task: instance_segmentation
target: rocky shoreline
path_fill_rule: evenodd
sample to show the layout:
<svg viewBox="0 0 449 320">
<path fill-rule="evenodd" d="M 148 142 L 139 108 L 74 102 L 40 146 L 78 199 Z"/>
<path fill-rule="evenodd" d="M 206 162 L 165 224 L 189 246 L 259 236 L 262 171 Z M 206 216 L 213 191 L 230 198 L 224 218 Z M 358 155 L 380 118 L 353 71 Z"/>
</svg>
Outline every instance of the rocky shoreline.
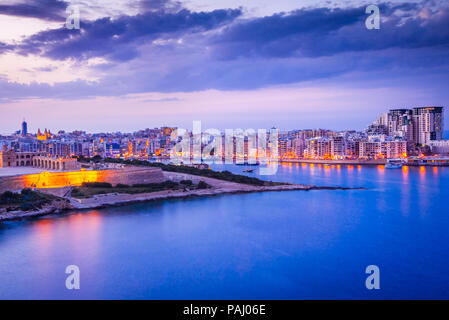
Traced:
<svg viewBox="0 0 449 320">
<path fill-rule="evenodd" d="M 55 201 L 39 210 L 31 211 L 13 211 L 0 213 L 0 222 L 4 221 L 19 220 L 29 218 L 62 213 L 75 210 L 94 209 L 121 206 L 144 202 L 176 199 L 206 197 L 229 194 L 237 194 L 259 192 L 289 191 L 332 190 L 364 189 L 362 188 L 346 188 L 342 187 L 318 186 L 295 184 L 290 184 L 271 186 L 256 186 L 240 184 L 221 180 L 171 172 L 163 172 L 168 180 L 190 179 L 195 182 L 202 180 L 213 187 L 209 189 L 180 191 L 166 190 L 157 192 L 137 194 L 117 194 L 117 193 L 98 195 L 88 198 L 80 199 L 74 198 L 69 196 L 65 197 L 66 201 Z"/>
</svg>

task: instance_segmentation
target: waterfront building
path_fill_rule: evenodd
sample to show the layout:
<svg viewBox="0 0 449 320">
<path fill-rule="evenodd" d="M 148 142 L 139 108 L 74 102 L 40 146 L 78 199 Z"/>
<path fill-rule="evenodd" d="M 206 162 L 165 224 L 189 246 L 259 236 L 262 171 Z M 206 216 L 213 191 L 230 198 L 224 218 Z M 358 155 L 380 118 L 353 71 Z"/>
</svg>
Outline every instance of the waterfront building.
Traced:
<svg viewBox="0 0 449 320">
<path fill-rule="evenodd" d="M 406 157 L 407 153 L 407 142 L 404 140 L 383 140 L 379 139 L 375 140 L 371 139 L 367 141 L 361 141 L 359 144 L 359 157 L 365 159 L 390 159 L 395 158 Z"/>
<path fill-rule="evenodd" d="M 318 138 L 314 138 L 307 140 L 307 146 L 304 152 L 304 154 L 305 158 L 312 159 L 329 159 L 331 154 L 331 144 L 330 139 L 323 137 L 316 137 Z"/>
<path fill-rule="evenodd" d="M 292 145 L 293 151 L 296 155 L 298 157 L 302 157 L 304 156 L 304 152 L 306 147 L 306 143 L 305 139 L 301 138 L 296 138 L 292 141 Z"/>
<path fill-rule="evenodd" d="M 355 159 L 359 157 L 360 144 L 360 140 L 351 138 L 352 139 L 346 139 L 345 144 L 345 157 L 348 158 Z"/>
<path fill-rule="evenodd" d="M 382 155 L 381 150 L 381 146 L 380 142 L 372 141 L 361 141 L 359 144 L 359 157 L 365 159 L 372 159 L 383 158 Z"/>
<path fill-rule="evenodd" d="M 279 154 L 281 158 L 283 158 L 287 155 L 288 151 L 288 146 L 289 140 L 285 137 L 283 137 L 279 139 L 278 147 L 279 149 Z"/>
<path fill-rule="evenodd" d="M 345 156 L 345 140 L 343 136 L 334 136 L 330 141 L 330 153 L 333 159 L 334 158 L 339 159 L 343 159 Z"/>
<path fill-rule="evenodd" d="M 398 158 L 403 158 L 407 156 L 407 142 L 404 140 L 395 140 L 391 141 L 386 141 L 382 143 L 381 151 L 382 155 L 383 153 L 387 159 Z"/>
<path fill-rule="evenodd" d="M 419 107 L 419 108 L 413 108 L 414 141 L 419 144 L 423 145 L 427 145 L 430 141 L 441 140 L 443 132 L 443 107 Z"/>
</svg>

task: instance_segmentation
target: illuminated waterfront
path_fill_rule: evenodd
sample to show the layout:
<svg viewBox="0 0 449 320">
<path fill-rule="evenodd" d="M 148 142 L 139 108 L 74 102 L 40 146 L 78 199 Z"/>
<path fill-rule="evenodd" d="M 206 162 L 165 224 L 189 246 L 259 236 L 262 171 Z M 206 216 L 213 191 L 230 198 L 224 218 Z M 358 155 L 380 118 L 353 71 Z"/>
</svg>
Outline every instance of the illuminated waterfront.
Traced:
<svg viewBox="0 0 449 320">
<path fill-rule="evenodd" d="M 366 190 L 336 191 L 303 191 L 245 194 L 197 199 L 167 201 L 76 213 L 60 217 L 50 217 L 20 222 L 10 222 L 0 225 L 0 298 L 231 298 L 235 299 L 346 298 L 449 298 L 448 282 L 449 218 L 445 201 L 449 195 L 449 167 L 406 167 L 389 171 L 382 166 L 351 166 L 290 163 L 280 165 L 277 175 L 268 178 L 275 180 L 309 184 L 370 188 Z M 65 290 L 65 266 L 75 264 L 81 268 L 81 291 Z M 365 287 L 365 266 L 377 264 L 381 271 L 381 291 L 368 291 Z M 228 166 L 228 171 L 241 172 L 245 166 Z"/>
</svg>

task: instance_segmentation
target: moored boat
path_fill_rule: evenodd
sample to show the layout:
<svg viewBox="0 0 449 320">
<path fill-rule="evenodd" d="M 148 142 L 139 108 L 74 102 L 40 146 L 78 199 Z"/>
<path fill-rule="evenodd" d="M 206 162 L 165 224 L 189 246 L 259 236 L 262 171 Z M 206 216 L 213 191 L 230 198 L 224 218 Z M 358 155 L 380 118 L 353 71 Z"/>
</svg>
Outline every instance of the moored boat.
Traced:
<svg viewBox="0 0 449 320">
<path fill-rule="evenodd" d="M 395 169 L 402 168 L 404 161 L 401 159 L 388 159 L 386 164 L 385 167 L 387 169 Z"/>
</svg>

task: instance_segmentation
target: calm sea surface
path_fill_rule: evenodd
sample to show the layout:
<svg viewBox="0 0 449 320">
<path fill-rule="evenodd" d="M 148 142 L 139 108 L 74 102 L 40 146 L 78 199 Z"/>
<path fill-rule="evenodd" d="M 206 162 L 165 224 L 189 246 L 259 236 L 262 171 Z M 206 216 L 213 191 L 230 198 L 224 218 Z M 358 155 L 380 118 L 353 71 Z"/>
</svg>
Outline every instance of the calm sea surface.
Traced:
<svg viewBox="0 0 449 320">
<path fill-rule="evenodd" d="M 308 191 L 274 192 L 220 196 L 195 199 L 163 201 L 108 209 L 77 212 L 58 217 L 53 216 L 25 221 L 0 224 L 0 298 L 116 299 L 381 299 L 449 298 L 449 168 L 408 168 L 387 170 L 382 167 L 333 166 L 284 164 L 280 166 L 277 174 L 269 179 L 310 184 L 370 188 L 366 190 L 336 191 Z M 65 267 L 76 264 L 81 270 L 81 289 L 68 291 L 65 287 Z M 366 290 L 365 285 L 365 267 L 372 264 L 380 267 L 380 290 Z M 231 166 L 227 170 L 239 172 L 245 167 Z"/>
</svg>

